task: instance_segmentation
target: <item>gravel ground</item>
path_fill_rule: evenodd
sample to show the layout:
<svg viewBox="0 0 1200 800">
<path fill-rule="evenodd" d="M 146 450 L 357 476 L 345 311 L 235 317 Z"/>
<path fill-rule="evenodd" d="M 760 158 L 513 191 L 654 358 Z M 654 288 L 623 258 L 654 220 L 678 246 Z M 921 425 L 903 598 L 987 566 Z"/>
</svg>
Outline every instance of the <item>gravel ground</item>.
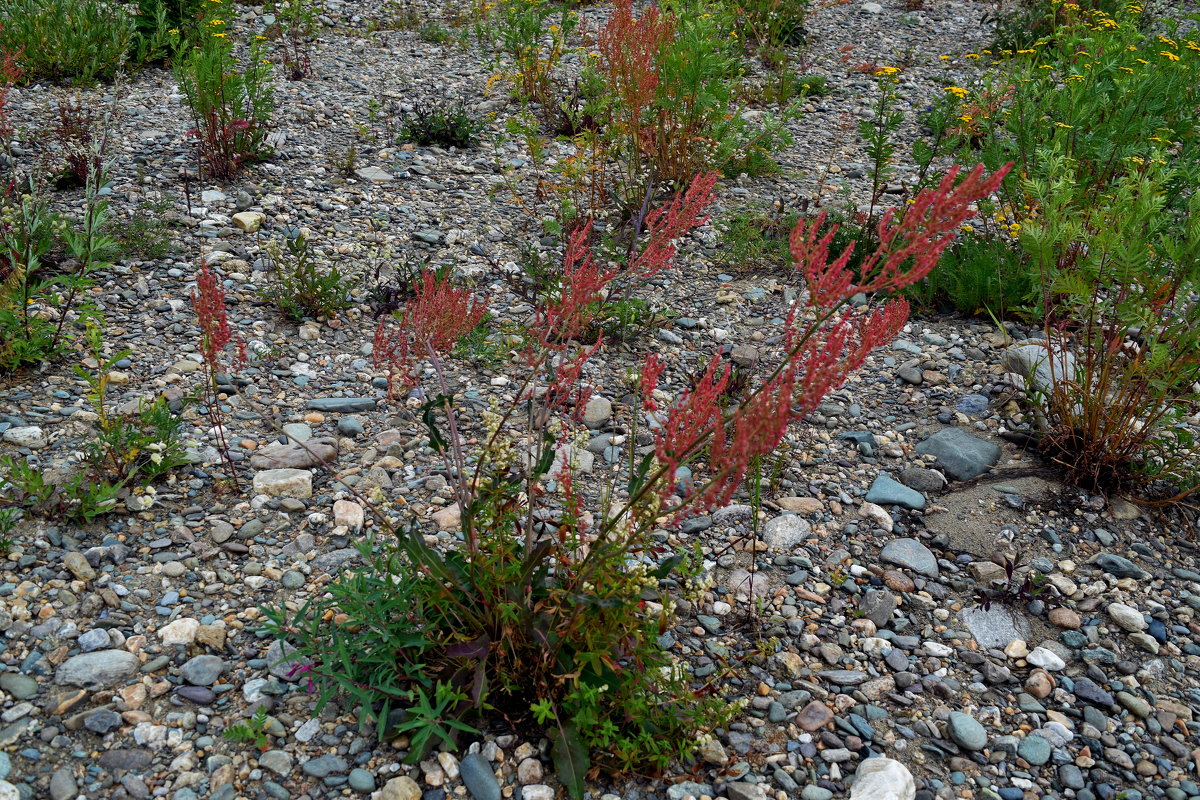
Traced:
<svg viewBox="0 0 1200 800">
<path fill-rule="evenodd" d="M 264 243 L 304 228 L 324 262 L 359 274 L 414 258 L 449 264 L 489 293 L 496 326 L 520 325 L 530 310 L 492 266 L 515 259 L 526 227 L 502 182 L 529 176 L 521 151 L 495 137 L 515 107 L 486 87 L 491 70 L 477 51 L 430 44 L 408 30 L 362 31 L 388 9 L 329 1 L 310 80 L 278 83 L 277 155 L 230 185 L 185 183 L 187 122 L 171 75 L 151 69 L 85 98 L 115 108 L 119 120 L 110 201 L 123 227 L 149 214 L 165 224 L 173 255 L 127 259 L 99 274 L 92 298 L 104 312 L 109 343 L 132 351 L 113 380 L 120 404 L 163 392 L 176 399 L 198 383 L 197 331 L 187 296 L 201 262 L 215 265 L 225 277 L 232 324 L 258 355 L 223 400 L 245 491 L 214 496 L 218 465 L 206 420 L 189 411 L 195 463 L 86 530 L 41 518 L 20 522 L 0 580 L 0 799 L 169 797 L 173 800 L 376 796 L 382 800 L 559 796 L 545 743 L 494 731 L 461 753 L 403 766 L 406 740 L 382 743 L 356 729 L 350 707 L 313 714 L 313 698 L 279 661 L 279 647 L 257 633 L 263 603 L 301 603 L 359 558 L 352 544 L 372 522 L 341 484 L 380 489 L 443 546 L 454 545 L 453 496 L 408 404 L 386 402 L 386 381 L 370 366 L 371 318 L 366 304 L 329 321 L 289 324 L 263 299 Z M 826 799 L 846 796 L 857 771 L 856 800 L 906 798 L 1197 798 L 1200 574 L 1186 519 L 1066 490 L 1036 459 L 999 434 L 1022 421 L 1001 355 L 1032 332 L 943 317 L 917 319 L 790 436 L 785 467 L 756 525 L 751 507 L 737 504 L 664 533 L 670 542 L 702 547 L 713 584 L 661 639 L 701 680 L 727 662 L 737 667 L 723 691 L 748 707 L 689 763 L 664 776 L 594 784 L 593 798 Z M 651 348 L 670 365 L 662 387 L 674 393 L 719 345 L 750 360 L 778 334 L 782 304 L 796 289 L 786 272 L 722 265 L 721 214 L 747 206 L 792 205 L 819 191 L 864 198 L 866 158 L 846 123 L 866 114 L 875 83 L 847 68 L 860 60 L 903 61 L 904 142 L 916 135 L 914 116 L 948 83 L 966 84 L 967 53 L 985 46 L 987 4 L 938 0 L 914 13 L 895 1 L 832 6 L 813 18 L 808 52 L 833 89 L 791 126 L 796 141 L 774 176 L 726 180 L 713 221 L 683 245 L 679 261 L 646 296 L 676 317 L 627 345 L 611 345 L 584 376 L 606 401 L 589 407 L 588 469 L 599 483 L 628 438 L 625 371 Z M 66 470 L 92 431 L 85 386 L 62 365 L 0 378 L 0 452 Z M 397 146 L 372 134 L 371 99 L 406 105 L 442 93 L 460 96 L 490 119 L 483 146 L 467 152 Z M 452 378 L 468 403 L 510 398 L 517 366 L 499 361 L 456 361 Z M 976 595 L 1019 552 L 1023 566 L 1050 576 L 1042 595 L 983 608 Z M 37 120 L 65 90 L 36 85 L 12 92 L 22 160 L 38 159 Z M 222 739 L 221 731 L 261 707 L 269 709 L 274 749 L 264 752 Z M 313 467 L 297 449 L 263 461 L 284 425 L 287 435 L 336 450 L 332 464 Z M 335 165 L 357 138 L 359 174 L 346 179 Z M 261 212 L 262 230 L 246 233 L 231 221 L 237 211 Z M 261 28 L 260 9 L 244 8 L 240 25 Z"/>
</svg>

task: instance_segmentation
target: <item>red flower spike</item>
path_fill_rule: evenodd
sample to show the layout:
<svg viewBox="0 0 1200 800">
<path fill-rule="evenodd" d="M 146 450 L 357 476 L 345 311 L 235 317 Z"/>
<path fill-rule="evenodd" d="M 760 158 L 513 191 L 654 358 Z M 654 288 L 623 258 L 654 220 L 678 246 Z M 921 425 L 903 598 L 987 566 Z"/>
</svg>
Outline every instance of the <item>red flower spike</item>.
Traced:
<svg viewBox="0 0 1200 800">
<path fill-rule="evenodd" d="M 665 368 L 665 364 L 657 353 L 650 353 L 646 358 L 643 366 L 639 384 L 643 407 L 648 411 L 657 411 L 657 404 L 654 399 L 654 392 L 657 387 L 659 379 Z"/>
<path fill-rule="evenodd" d="M 1012 167 L 1011 163 L 985 178 L 982 165 L 977 166 L 957 186 L 958 167 L 951 169 L 936 189 L 924 189 L 906 210 L 900 222 L 896 224 L 894 208 L 883 214 L 877 225 L 878 248 L 858 269 L 866 282 L 856 285 L 847 267 L 853 246 L 848 247 L 835 261 L 829 262 L 829 247 L 836 228 L 817 240 L 817 232 L 825 219 L 822 213 L 811 224 L 799 220 L 790 237 L 790 248 L 798 270 L 804 273 L 810 292 L 809 305 L 830 308 L 858 293 L 895 292 L 922 280 L 933 269 L 943 252 L 954 240 L 959 226 L 976 213 L 972 205 L 996 190 Z"/>
<path fill-rule="evenodd" d="M 214 272 L 205 263 L 197 278 L 197 284 L 192 294 L 193 305 L 201 328 L 200 350 L 204 359 L 213 369 L 217 369 L 219 356 L 230 339 L 224 289 Z"/>
<path fill-rule="evenodd" d="M 677 251 L 675 241 L 707 222 L 709 218 L 705 211 L 715 198 L 715 187 L 719 174 L 713 171 L 696 176 L 685 192 L 677 194 L 666 207 L 656 209 L 647 215 L 646 226 L 649 236 L 649 242 L 645 250 L 634 259 L 630 270 L 642 280 L 652 278 L 672 263 Z"/>
<path fill-rule="evenodd" d="M 406 386 L 416 385 L 415 362 L 425 356 L 427 347 L 440 354 L 447 354 L 461 338 L 479 325 L 487 311 L 486 300 L 478 299 L 468 290 L 454 288 L 446 278 L 439 278 L 434 271 L 426 271 L 415 288 L 415 293 L 397 322 L 383 317 L 377 326 L 373 340 L 373 362 L 377 369 L 387 367 L 389 398 L 393 400 L 397 378 Z"/>
<path fill-rule="evenodd" d="M 674 38 L 675 22 L 671 16 L 662 14 L 657 8 L 651 8 L 639 17 L 633 17 L 632 0 L 617 0 L 611 15 L 598 36 L 597 47 L 602 57 L 602 68 L 613 93 L 621 99 L 631 121 L 637 126 L 645 111 L 656 99 L 659 80 L 657 66 L 660 52 Z"/>
<path fill-rule="evenodd" d="M 714 356 L 703 374 L 694 387 L 686 391 L 668 412 L 666 420 L 656 432 L 656 459 L 666 467 L 668 476 L 673 476 L 676 470 L 696 455 L 700 444 L 711 435 L 711 452 L 718 453 L 724 449 L 724 413 L 718 401 L 728 386 L 730 371 L 719 356 Z M 665 481 L 659 491 L 663 499 L 674 492 L 674 479 Z"/>
</svg>

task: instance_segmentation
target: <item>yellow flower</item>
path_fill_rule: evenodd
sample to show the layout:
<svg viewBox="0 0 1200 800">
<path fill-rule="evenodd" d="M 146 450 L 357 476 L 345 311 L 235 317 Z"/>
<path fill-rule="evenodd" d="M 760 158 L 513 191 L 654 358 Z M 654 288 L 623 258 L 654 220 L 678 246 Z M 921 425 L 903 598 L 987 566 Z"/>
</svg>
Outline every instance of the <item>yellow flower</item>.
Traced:
<svg viewBox="0 0 1200 800">
<path fill-rule="evenodd" d="M 224 25 L 226 23 L 220 19 L 212 19 L 207 23 L 211 26 L 216 27 Z"/>
<path fill-rule="evenodd" d="M 1021 49 L 1016 51 L 1018 55 L 1019 54 L 1032 54 L 1037 51 L 1034 49 Z"/>
<path fill-rule="evenodd" d="M 945 88 L 945 91 L 952 94 L 959 99 L 966 97 L 969 93 L 967 89 L 955 86 L 950 86 Z"/>
<path fill-rule="evenodd" d="M 1161 43 L 1167 44 L 1173 47 L 1177 47 L 1177 43 L 1175 41 L 1168 38 L 1160 34 L 1161 35 L 1157 35 L 1156 40 Z"/>
<path fill-rule="evenodd" d="M 179 29 L 169 29 L 168 33 L 172 35 L 179 35 L 180 32 Z"/>
<path fill-rule="evenodd" d="M 1059 122 L 1055 122 L 1054 125 L 1061 128 L 1066 129 L 1073 129 L 1073 126 L 1065 123 Z"/>
<path fill-rule="evenodd" d="M 969 225 L 961 225 L 960 230 L 966 233 L 973 233 L 973 226 Z"/>
<path fill-rule="evenodd" d="M 226 38 L 227 34 L 223 32 L 215 32 L 211 35 L 216 38 Z"/>
<path fill-rule="evenodd" d="M 969 59 L 974 59 L 976 60 L 980 58 L 980 55 L 975 53 L 968 53 L 965 57 Z"/>
<path fill-rule="evenodd" d="M 1137 63 L 1145 65 L 1149 63 L 1148 61 L 1138 58 L 1140 59 L 1136 59 Z"/>
<path fill-rule="evenodd" d="M 1135 73 L 1133 69 L 1128 67 L 1120 67 L 1119 69 L 1126 72 L 1130 74 L 1131 74 Z"/>
<path fill-rule="evenodd" d="M 957 118 L 961 121 L 965 123 L 970 123 L 973 119 L 972 115 L 966 114 L 962 114 Z"/>
<path fill-rule="evenodd" d="M 939 58 L 941 60 L 949 60 L 951 56 L 947 55 L 940 55 Z"/>
<path fill-rule="evenodd" d="M 1159 54 L 1167 58 L 1172 61 L 1176 61 L 1176 62 L 1180 60 L 1179 56 L 1169 51 L 1163 50 Z"/>
<path fill-rule="evenodd" d="M 878 76 L 890 77 L 898 74 L 902 71 L 899 68 L 890 66 L 883 66 L 876 70 L 874 74 Z"/>
</svg>

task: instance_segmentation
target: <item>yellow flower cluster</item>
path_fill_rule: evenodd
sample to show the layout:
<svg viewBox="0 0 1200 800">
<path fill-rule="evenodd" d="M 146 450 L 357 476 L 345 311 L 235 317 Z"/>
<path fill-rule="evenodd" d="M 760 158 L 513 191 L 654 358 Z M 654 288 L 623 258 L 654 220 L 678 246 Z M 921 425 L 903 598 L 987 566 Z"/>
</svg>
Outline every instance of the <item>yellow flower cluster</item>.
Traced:
<svg viewBox="0 0 1200 800">
<path fill-rule="evenodd" d="M 945 92 L 952 94 L 959 99 L 963 99 L 969 94 L 969 90 L 961 87 L 953 86 L 945 87 Z"/>
</svg>

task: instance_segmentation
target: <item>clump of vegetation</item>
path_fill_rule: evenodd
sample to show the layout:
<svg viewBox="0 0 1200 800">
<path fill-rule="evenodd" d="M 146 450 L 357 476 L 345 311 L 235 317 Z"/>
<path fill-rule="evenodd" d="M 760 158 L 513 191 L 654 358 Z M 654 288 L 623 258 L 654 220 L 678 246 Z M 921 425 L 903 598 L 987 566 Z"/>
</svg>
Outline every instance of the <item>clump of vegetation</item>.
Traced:
<svg viewBox="0 0 1200 800">
<path fill-rule="evenodd" d="M 303 235 L 285 239 L 285 244 L 271 242 L 264 250 L 273 263 L 270 283 L 261 292 L 262 297 L 271 301 L 291 320 L 298 322 L 308 318 L 326 318 L 351 305 L 350 293 L 357 283 L 334 267 L 327 272 L 322 271 L 310 254 L 308 240 Z"/>
<path fill-rule="evenodd" d="M 75 365 L 75 372 L 88 386 L 87 398 L 96 416 L 95 437 L 83 447 L 83 461 L 69 473 L 54 479 L 24 460 L 5 456 L 0 462 L 4 474 L 0 482 L 0 503 L 53 517 L 61 517 L 80 522 L 90 522 L 100 515 L 114 510 L 120 497 L 125 496 L 127 505 L 136 502 L 130 494 L 147 488 L 154 482 L 186 462 L 186 448 L 181 435 L 181 421 L 161 396 L 148 403 L 139 403 L 135 413 L 126 415 L 112 409 L 107 398 L 112 373 L 117 363 L 129 355 L 131 351 L 124 351 L 105 357 L 101 326 L 93 320 L 88 322 L 85 339 L 93 368 Z"/>
<path fill-rule="evenodd" d="M 175 74 L 186 104 L 190 110 L 194 126 L 189 135 L 195 143 L 202 168 L 214 178 L 231 178 L 247 164 L 266 159 L 271 149 L 266 142 L 273 106 L 273 95 L 270 83 L 272 66 L 263 54 L 261 44 L 256 41 L 250 45 L 249 58 L 243 63 L 235 57 L 234 46 L 225 30 L 226 20 L 211 16 L 206 18 L 197 34 L 198 42 L 180 53 L 174 64 Z"/>
<path fill-rule="evenodd" d="M 412 110 L 403 114 L 398 123 L 400 141 L 410 142 L 423 146 L 454 147 L 464 149 L 474 146 L 483 127 L 482 123 L 469 113 L 464 100 L 422 100 L 414 104 Z"/>
<path fill-rule="evenodd" d="M 705 223 L 717 175 L 700 175 L 681 196 L 645 215 L 646 239 L 620 268 L 610 268 L 608 255 L 595 251 L 589 223 L 571 235 L 556 285 L 534 300 L 530 324 L 511 349 L 526 369 L 510 405 L 481 412 L 486 435 L 468 441 L 463 424 L 472 407 L 458 400 L 447 361 L 458 344 L 475 335 L 486 314 L 486 300 L 427 270 L 400 311 L 381 317 L 373 353 L 377 366 L 409 386 L 428 381 L 425 404 L 416 411 L 444 465 L 460 515 L 461 541 L 445 551 L 430 546 L 419 523 L 391 526 L 384 508 L 372 505 L 388 535 L 360 544 L 365 568 L 343 573 L 300 609 L 270 609 L 270 629 L 297 649 L 292 653 L 323 704 L 348 694 L 384 739 L 402 733 L 409 739 L 408 761 L 415 763 L 497 716 L 520 729 L 545 733 L 561 782 L 578 799 L 589 771 L 656 771 L 695 752 L 699 736 L 727 722 L 741 707 L 717 697 L 715 679 L 695 680 L 658 641 L 673 622 L 673 594 L 698 590 L 699 553 L 670 549 L 654 534 L 669 520 L 728 504 L 748 473 L 779 446 L 791 419 L 802 418 L 907 322 L 907 303 L 900 298 L 864 308 L 849 303 L 858 288 L 875 296 L 901 290 L 928 272 L 978 200 L 995 189 L 1004 173 L 986 178 L 978 169 L 960 183 L 952 173 L 935 189 L 918 195 L 903 220 L 883 217 L 884 232 L 863 285 L 858 287 L 816 227 L 797 222 L 792 252 L 811 289 L 785 313 L 790 325 L 768 374 L 733 376 L 719 352 L 674 402 L 664 405 L 656 389 L 667 364 L 651 353 L 632 382 L 627 424 L 635 441 L 640 427 L 654 420 L 651 452 L 628 456 L 611 494 L 589 496 L 576 483 L 571 441 L 592 392 L 581 376 L 598 345 L 589 332 L 602 322 L 608 298 L 629 298 L 619 281 L 644 278 L 671 266 L 678 240 Z M 679 479 L 683 467 L 693 475 L 685 487 Z"/>
</svg>

